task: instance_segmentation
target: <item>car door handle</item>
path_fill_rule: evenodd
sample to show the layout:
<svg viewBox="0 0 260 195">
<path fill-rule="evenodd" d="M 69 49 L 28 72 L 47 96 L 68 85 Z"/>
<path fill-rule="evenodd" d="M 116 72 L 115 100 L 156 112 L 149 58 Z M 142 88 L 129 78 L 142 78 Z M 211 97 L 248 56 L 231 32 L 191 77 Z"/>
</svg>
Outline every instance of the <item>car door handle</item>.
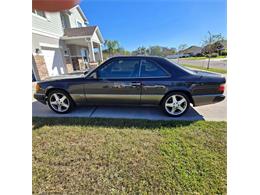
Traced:
<svg viewBox="0 0 260 195">
<path fill-rule="evenodd" d="M 137 86 L 141 86 L 141 82 L 131 82 L 131 85 L 137 87 Z"/>
</svg>

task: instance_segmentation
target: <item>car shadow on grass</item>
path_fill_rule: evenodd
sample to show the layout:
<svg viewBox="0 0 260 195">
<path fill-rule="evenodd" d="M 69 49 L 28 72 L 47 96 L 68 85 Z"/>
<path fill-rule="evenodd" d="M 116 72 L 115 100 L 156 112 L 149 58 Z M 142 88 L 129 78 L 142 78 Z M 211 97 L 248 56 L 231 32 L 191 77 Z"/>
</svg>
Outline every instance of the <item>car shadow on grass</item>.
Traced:
<svg viewBox="0 0 260 195">
<path fill-rule="evenodd" d="M 99 128 L 110 128 L 125 129 L 134 128 L 144 130 L 160 130 L 166 128 L 173 127 L 177 127 L 188 126 L 197 121 L 195 120 L 156 120 L 136 119 L 114 118 L 94 118 L 72 117 L 33 117 L 32 120 L 32 126 L 33 130 L 36 130 L 44 126 L 90 126 L 94 128 L 96 127 Z"/>
</svg>

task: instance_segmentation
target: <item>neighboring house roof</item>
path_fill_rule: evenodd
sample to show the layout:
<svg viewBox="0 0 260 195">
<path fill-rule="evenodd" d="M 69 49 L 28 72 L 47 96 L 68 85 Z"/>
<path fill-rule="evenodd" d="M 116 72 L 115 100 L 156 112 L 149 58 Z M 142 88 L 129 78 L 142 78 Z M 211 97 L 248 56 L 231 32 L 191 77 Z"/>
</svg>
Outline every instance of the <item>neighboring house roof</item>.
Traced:
<svg viewBox="0 0 260 195">
<path fill-rule="evenodd" d="M 86 26 L 88 27 L 71 28 L 65 28 L 64 31 L 64 36 L 62 37 L 66 38 L 79 37 L 85 37 L 83 36 L 89 37 L 93 36 L 95 32 L 96 32 L 102 44 L 104 42 L 103 38 L 99 29 L 98 26 Z"/>
<path fill-rule="evenodd" d="M 197 46 L 192 46 L 188 48 L 182 51 L 182 52 L 186 54 L 193 53 L 201 53 L 202 48 Z"/>
<path fill-rule="evenodd" d="M 227 40 L 224 40 L 220 42 L 223 44 L 225 50 L 226 48 L 227 50 Z"/>
</svg>

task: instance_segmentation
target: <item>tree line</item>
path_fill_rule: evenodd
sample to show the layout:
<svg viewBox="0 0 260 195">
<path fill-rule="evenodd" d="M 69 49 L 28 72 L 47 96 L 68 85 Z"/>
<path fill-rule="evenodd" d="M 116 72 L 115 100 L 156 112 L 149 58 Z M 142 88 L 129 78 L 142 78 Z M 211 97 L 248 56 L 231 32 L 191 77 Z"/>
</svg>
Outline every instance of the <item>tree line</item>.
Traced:
<svg viewBox="0 0 260 195">
<path fill-rule="evenodd" d="M 131 52 L 127 50 L 120 46 L 119 42 L 116 40 L 105 40 L 105 48 L 103 51 L 104 58 L 108 58 L 112 56 L 119 55 L 145 55 L 160 56 L 165 57 L 178 54 L 176 55 L 181 56 L 189 46 L 186 44 L 180 44 L 177 49 L 174 47 L 165 47 L 157 45 L 148 47 L 142 46 L 139 47 L 135 50 Z M 210 60 L 213 57 L 215 57 L 219 55 L 227 55 L 227 52 L 224 45 L 224 41 L 225 41 L 224 37 L 220 34 L 213 34 L 209 31 L 208 33 L 202 41 L 200 56 L 204 56 L 208 58 L 208 64 L 207 68 L 209 68 Z"/>
</svg>

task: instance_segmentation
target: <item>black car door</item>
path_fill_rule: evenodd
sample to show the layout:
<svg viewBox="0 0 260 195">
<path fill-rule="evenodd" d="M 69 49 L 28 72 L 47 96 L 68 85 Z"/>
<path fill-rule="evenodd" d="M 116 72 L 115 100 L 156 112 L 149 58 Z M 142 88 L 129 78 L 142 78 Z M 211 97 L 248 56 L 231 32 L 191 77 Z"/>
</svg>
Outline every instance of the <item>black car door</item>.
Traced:
<svg viewBox="0 0 260 195">
<path fill-rule="evenodd" d="M 167 91 L 167 87 L 171 85 L 171 75 L 164 68 L 154 61 L 145 59 L 143 59 L 142 61 L 141 59 L 140 70 L 140 79 L 142 84 L 141 97 L 141 104 L 159 104 L 161 100 Z"/>
<path fill-rule="evenodd" d="M 92 74 L 96 74 L 97 78 L 88 80 L 85 86 L 85 91 L 86 95 L 87 103 L 92 104 L 136 104 L 140 104 L 141 86 L 139 75 L 140 69 L 140 59 L 117 58 L 102 66 L 96 70 L 97 71 Z"/>
</svg>

